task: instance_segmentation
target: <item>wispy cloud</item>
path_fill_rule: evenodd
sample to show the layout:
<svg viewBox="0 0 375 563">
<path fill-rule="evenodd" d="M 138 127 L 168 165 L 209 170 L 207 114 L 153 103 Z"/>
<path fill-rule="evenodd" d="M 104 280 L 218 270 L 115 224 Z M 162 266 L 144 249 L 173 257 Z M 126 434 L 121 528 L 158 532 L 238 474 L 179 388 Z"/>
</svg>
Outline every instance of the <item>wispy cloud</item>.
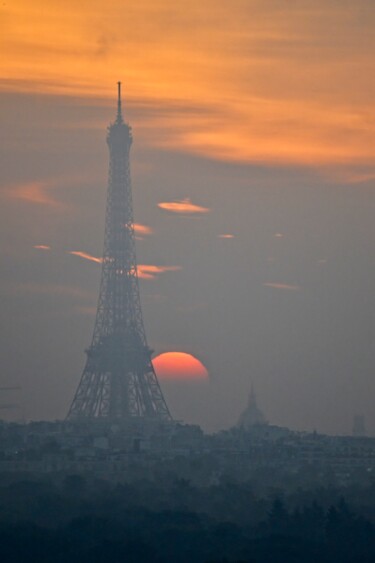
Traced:
<svg viewBox="0 0 375 563">
<path fill-rule="evenodd" d="M 220 234 L 219 233 L 218 238 L 225 239 L 233 239 L 234 237 L 234 235 L 232 234 Z"/>
<path fill-rule="evenodd" d="M 77 256 L 86 260 L 91 261 L 97 263 L 102 263 L 102 258 L 96 257 L 88 253 L 81 251 L 67 251 L 67 253 L 72 255 Z"/>
<path fill-rule="evenodd" d="M 134 223 L 134 230 L 135 234 L 140 236 L 140 237 L 149 235 L 153 234 L 153 229 L 150 227 L 146 225 L 138 223 Z"/>
<path fill-rule="evenodd" d="M 159 208 L 173 213 L 182 214 L 205 214 L 210 212 L 209 208 L 198 205 L 191 202 L 190 198 L 186 198 L 182 200 L 177 200 L 169 202 L 161 202 L 157 204 Z"/>
<path fill-rule="evenodd" d="M 182 269 L 180 266 L 163 266 L 151 265 L 139 264 L 137 268 L 138 277 L 142 279 L 153 280 L 157 278 L 161 274 L 166 272 L 179 271 Z"/>
<path fill-rule="evenodd" d="M 34 245 L 33 247 L 34 249 L 43 250 L 48 251 L 46 250 L 51 250 L 51 247 L 48 245 Z"/>
<path fill-rule="evenodd" d="M 155 280 L 161 273 L 177 271 L 181 270 L 181 266 L 163 266 L 148 264 L 137 264 L 137 274 L 140 279 L 151 280 Z M 67 253 L 89 261 L 96 263 L 101 263 L 103 262 L 102 258 L 97 257 L 85 252 L 81 251 L 69 251 Z"/>
<path fill-rule="evenodd" d="M 51 195 L 50 191 L 54 186 L 52 182 L 46 181 L 33 181 L 12 186 L 3 190 L 4 195 L 9 199 L 15 199 L 24 201 L 33 204 L 47 206 L 53 208 L 63 208 L 64 204 L 56 199 Z"/>
<path fill-rule="evenodd" d="M 272 282 L 266 282 L 262 284 L 264 286 L 277 289 L 293 291 L 298 291 L 302 288 L 298 285 L 288 284 Z"/>
</svg>

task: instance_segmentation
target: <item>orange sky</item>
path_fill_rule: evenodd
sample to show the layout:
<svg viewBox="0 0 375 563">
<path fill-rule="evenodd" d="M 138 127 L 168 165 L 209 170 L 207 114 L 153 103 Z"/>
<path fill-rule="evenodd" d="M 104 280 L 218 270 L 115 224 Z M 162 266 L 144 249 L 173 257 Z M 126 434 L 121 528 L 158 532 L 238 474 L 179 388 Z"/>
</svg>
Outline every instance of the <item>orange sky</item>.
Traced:
<svg viewBox="0 0 375 563">
<path fill-rule="evenodd" d="M 113 104 L 114 85 L 119 78 L 124 81 L 127 104 L 143 104 L 157 109 L 139 125 L 155 131 L 155 126 L 167 133 L 159 137 L 154 134 L 148 141 L 153 144 L 227 160 L 297 164 L 352 169 L 347 175 L 349 181 L 361 181 L 362 175 L 372 177 L 375 148 L 374 104 L 375 14 L 372 0 L 301 0 L 282 3 L 278 0 L 212 0 L 200 1 L 144 0 L 136 3 L 122 0 L 83 0 L 79 2 L 50 0 L 15 0 L 1 4 L 0 50 L 7 54 L 0 62 L 1 88 L 6 91 L 49 93 L 91 97 L 94 103 Z"/>
</svg>

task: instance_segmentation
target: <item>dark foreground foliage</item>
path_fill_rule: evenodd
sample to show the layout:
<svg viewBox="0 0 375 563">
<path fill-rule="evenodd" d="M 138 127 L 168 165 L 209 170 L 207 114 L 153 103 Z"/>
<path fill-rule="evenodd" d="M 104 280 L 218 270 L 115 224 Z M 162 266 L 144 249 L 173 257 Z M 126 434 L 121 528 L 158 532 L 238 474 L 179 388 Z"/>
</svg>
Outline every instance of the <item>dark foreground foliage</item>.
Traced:
<svg viewBox="0 0 375 563">
<path fill-rule="evenodd" d="M 112 485 L 104 481 L 88 481 L 78 476 L 71 476 L 62 480 L 28 480 L 4 484 L 0 489 L 0 562 L 71 563 L 268 563 L 375 563 L 374 489 L 345 491 L 348 501 L 342 497 L 343 491 L 326 489 L 295 492 L 287 497 L 274 491 L 264 498 L 257 497 L 250 484 L 224 483 L 202 488 L 193 487 L 186 481 L 172 479 L 167 483 L 141 481 L 130 484 Z"/>
</svg>

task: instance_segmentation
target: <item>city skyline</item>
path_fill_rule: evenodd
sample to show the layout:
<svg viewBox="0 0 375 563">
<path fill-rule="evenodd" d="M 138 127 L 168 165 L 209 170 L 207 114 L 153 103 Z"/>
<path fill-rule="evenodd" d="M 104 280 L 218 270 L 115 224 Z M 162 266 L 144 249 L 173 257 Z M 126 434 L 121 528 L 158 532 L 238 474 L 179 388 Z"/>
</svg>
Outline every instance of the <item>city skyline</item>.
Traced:
<svg viewBox="0 0 375 563">
<path fill-rule="evenodd" d="M 350 434 L 353 415 L 364 414 L 369 433 L 375 433 L 374 394 L 374 283 L 374 89 L 373 78 L 375 9 L 370 1 L 325 3 L 306 0 L 281 7 L 277 1 L 220 3 L 176 5 L 166 0 L 129 7 L 116 0 L 105 6 L 102 2 L 31 4 L 19 0 L 3 7 L 2 41 L 8 55 L 1 62 L 2 151 L 1 208 L 2 306 L 0 386 L 21 386 L 20 400 L 26 418 L 63 418 L 77 383 L 91 332 L 100 276 L 107 169 L 104 130 L 112 115 L 114 83 L 123 80 L 127 115 L 135 133 L 132 169 L 134 191 L 135 229 L 143 310 L 149 342 L 157 354 L 170 351 L 188 353 L 198 358 L 209 371 L 209 383 L 164 382 L 164 388 L 173 415 L 211 430 L 232 426 L 245 407 L 251 379 L 255 382 L 260 405 L 271 422 L 293 428 Z M 1 411 L 0 416 L 18 418 L 20 411 Z"/>
</svg>

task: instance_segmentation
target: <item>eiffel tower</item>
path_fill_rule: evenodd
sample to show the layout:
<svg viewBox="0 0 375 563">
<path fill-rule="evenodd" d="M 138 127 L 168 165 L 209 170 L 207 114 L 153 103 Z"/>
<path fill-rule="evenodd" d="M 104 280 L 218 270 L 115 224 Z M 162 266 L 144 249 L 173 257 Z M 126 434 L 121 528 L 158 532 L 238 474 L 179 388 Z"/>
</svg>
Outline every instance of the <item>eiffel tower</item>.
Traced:
<svg viewBox="0 0 375 563">
<path fill-rule="evenodd" d="M 86 350 L 87 358 L 83 373 L 67 417 L 68 421 L 101 420 L 107 422 L 151 419 L 157 421 L 168 421 L 172 419 L 158 382 L 151 360 L 152 352 L 147 344 L 141 311 L 135 247 L 129 156 L 132 142 L 132 129 L 123 119 L 121 104 L 121 85 L 119 81 L 118 88 L 117 115 L 115 122 L 108 127 L 107 142 L 109 149 L 109 173 L 104 246 L 100 291 L 95 324 L 91 346 Z"/>
</svg>

